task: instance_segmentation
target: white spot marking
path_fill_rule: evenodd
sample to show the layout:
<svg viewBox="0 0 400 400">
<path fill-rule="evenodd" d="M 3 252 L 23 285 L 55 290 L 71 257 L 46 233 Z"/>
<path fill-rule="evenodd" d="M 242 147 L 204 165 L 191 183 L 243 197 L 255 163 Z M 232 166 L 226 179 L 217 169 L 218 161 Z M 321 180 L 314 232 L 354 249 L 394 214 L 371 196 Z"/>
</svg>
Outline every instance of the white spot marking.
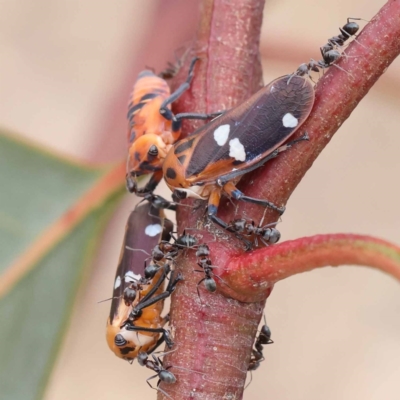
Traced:
<svg viewBox="0 0 400 400">
<path fill-rule="evenodd" d="M 243 145 L 238 138 L 235 138 L 229 141 L 230 150 L 229 153 L 229 156 L 235 158 L 235 160 L 241 161 L 245 161 L 246 157 L 246 155 L 245 150 Z"/>
<path fill-rule="evenodd" d="M 270 93 L 274 92 L 275 91 L 276 91 L 274 86 L 272 85 L 270 89 Z"/>
<path fill-rule="evenodd" d="M 131 271 L 128 271 L 125 275 L 124 280 L 125 278 L 125 282 L 129 283 L 131 282 L 140 280 L 141 276 L 140 274 L 136 274 Z"/>
<path fill-rule="evenodd" d="M 121 283 L 121 277 L 119 276 L 118 275 L 115 281 L 114 289 L 116 289 L 120 287 Z"/>
<path fill-rule="evenodd" d="M 145 234 L 151 237 L 153 237 L 162 232 L 162 228 L 160 224 L 149 224 L 145 229 Z"/>
<path fill-rule="evenodd" d="M 214 138 L 218 145 L 221 146 L 222 146 L 227 142 L 230 130 L 230 126 L 229 124 L 225 124 L 218 127 L 214 132 Z"/>
<path fill-rule="evenodd" d="M 284 115 L 282 119 L 283 126 L 287 128 L 293 128 L 297 126 L 298 124 L 298 119 L 293 116 L 292 114 L 288 113 Z"/>
</svg>

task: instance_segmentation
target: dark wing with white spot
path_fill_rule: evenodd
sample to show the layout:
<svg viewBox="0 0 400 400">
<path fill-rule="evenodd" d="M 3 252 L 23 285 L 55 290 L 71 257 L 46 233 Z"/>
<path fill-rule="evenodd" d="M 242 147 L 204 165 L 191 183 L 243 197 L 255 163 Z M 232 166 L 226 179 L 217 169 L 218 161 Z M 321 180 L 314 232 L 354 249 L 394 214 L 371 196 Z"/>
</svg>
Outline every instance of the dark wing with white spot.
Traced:
<svg viewBox="0 0 400 400">
<path fill-rule="evenodd" d="M 314 90 L 310 81 L 302 77 L 294 76 L 284 76 L 273 81 L 263 88 L 248 100 L 242 104 L 201 128 L 186 140 L 193 138 L 194 144 L 190 159 L 186 160 L 186 177 L 193 185 L 197 182 L 210 182 L 237 169 L 245 173 L 253 164 L 258 164 L 292 135 L 304 122 L 310 113 L 314 102 Z M 217 141 L 214 134 L 217 128 L 224 125 L 230 125 L 222 130 L 229 131 L 225 142 L 219 131 Z M 175 153 L 179 158 L 179 141 L 175 148 Z"/>
<path fill-rule="evenodd" d="M 110 313 L 110 323 L 112 323 L 114 315 L 116 315 L 120 301 L 123 301 L 122 297 L 124 290 L 131 283 L 125 281 L 125 276 L 143 275 L 145 260 L 149 257 L 145 252 L 150 254 L 154 247 L 162 240 L 169 240 L 169 235 L 173 228 L 172 222 L 165 218 L 162 210 L 154 208 L 148 201 L 137 207 L 131 213 L 126 224 L 125 233 L 115 277 L 113 285 L 113 296 Z M 126 248 L 127 246 L 134 249 L 140 249 L 146 252 L 134 251 Z"/>
</svg>

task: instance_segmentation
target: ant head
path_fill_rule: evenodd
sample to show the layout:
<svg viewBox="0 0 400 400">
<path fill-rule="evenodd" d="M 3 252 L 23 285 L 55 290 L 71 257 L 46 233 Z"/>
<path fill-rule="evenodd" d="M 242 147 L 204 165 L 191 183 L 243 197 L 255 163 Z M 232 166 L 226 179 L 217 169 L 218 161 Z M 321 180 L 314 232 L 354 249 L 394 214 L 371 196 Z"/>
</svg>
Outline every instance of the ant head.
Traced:
<svg viewBox="0 0 400 400">
<path fill-rule="evenodd" d="M 157 262 L 157 261 L 161 261 L 164 257 L 164 250 L 163 252 L 159 245 L 157 245 L 153 248 L 151 256 L 153 260 Z"/>
<path fill-rule="evenodd" d="M 145 366 L 145 364 L 148 359 L 148 354 L 145 352 L 139 350 L 137 357 L 138 361 L 138 362 L 141 366 Z"/>
<path fill-rule="evenodd" d="M 137 291 L 131 286 L 125 287 L 123 294 L 123 298 L 126 306 L 129 307 L 134 301 L 136 297 L 137 293 Z"/>
</svg>

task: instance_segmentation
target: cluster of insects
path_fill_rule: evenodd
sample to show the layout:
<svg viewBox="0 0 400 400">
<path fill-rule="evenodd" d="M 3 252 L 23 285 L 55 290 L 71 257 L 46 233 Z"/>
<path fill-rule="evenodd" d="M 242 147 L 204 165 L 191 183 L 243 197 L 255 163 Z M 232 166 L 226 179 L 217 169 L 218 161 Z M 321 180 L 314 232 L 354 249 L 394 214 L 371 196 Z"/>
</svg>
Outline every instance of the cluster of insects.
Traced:
<svg viewBox="0 0 400 400">
<path fill-rule="evenodd" d="M 308 117 L 314 104 L 314 89 L 310 74 L 331 67 L 341 57 L 343 45 L 358 32 L 359 25 L 352 18 L 340 29 L 340 34 L 331 38 L 320 48 L 322 59 L 301 64 L 294 73 L 275 79 L 243 103 L 231 110 L 211 114 L 193 113 L 174 114 L 170 106 L 190 87 L 196 64 L 202 61 L 195 57 L 191 62 L 186 80 L 173 94 L 164 78 L 174 73 L 158 76 L 147 70 L 140 73 L 133 89 L 128 112 L 128 142 L 129 150 L 126 180 L 128 190 L 147 201 L 136 207 L 129 217 L 115 278 L 111 308 L 107 324 L 107 341 L 110 348 L 117 356 L 131 362 L 137 357 L 139 364 L 153 370 L 155 374 L 146 381 L 152 387 L 149 380 L 157 377 L 160 381 L 171 384 L 178 380 L 168 366 L 164 367 L 161 357 L 166 353 L 156 356 L 154 352 L 163 341 L 170 350 L 174 344 L 171 332 L 165 328 L 170 316 L 161 316 L 165 299 L 170 296 L 183 278 L 175 272 L 174 263 L 181 251 L 187 249 L 195 250 L 198 271 L 205 275 L 197 284 L 198 296 L 200 283 L 210 294 L 217 290 L 209 246 L 188 233 L 175 237 L 172 222 L 165 217 L 163 209 L 176 210 L 177 205 L 153 193 L 163 177 L 176 199 L 191 197 L 207 201 L 206 214 L 213 223 L 232 233 L 245 244 L 247 251 L 260 244 L 272 245 L 279 241 L 280 233 L 273 224 L 261 225 L 242 217 L 226 222 L 217 216 L 221 196 L 256 204 L 274 210 L 281 216 L 285 209 L 267 200 L 247 196 L 235 186 L 243 175 L 258 168 L 298 142 L 309 139 L 307 133 L 295 140 L 287 141 L 302 125 Z M 270 328 L 264 324 L 254 344 L 247 370 L 256 370 L 264 359 L 263 346 L 272 343 Z M 180 140 L 182 119 L 212 120 L 199 129 Z M 143 188 L 138 187 L 138 177 L 151 173 L 151 178 Z"/>
<path fill-rule="evenodd" d="M 301 76 L 310 75 L 311 71 L 320 73 L 320 71 L 330 67 L 341 57 L 341 51 L 346 42 L 351 38 L 355 36 L 359 29 L 359 25 L 353 20 L 361 20 L 358 18 L 348 18 L 346 24 L 341 28 L 339 28 L 340 32 L 339 36 L 334 36 L 328 39 L 327 43 L 320 48 L 322 60 L 316 61 L 312 59 L 307 63 L 304 63 L 300 65 L 294 75 Z"/>
<path fill-rule="evenodd" d="M 141 207 L 137 207 L 130 215 L 127 222 L 124 240 L 116 273 L 110 312 L 107 324 L 107 341 L 110 348 L 118 357 L 131 361 L 138 356 L 139 351 L 152 352 L 164 339 L 169 346 L 173 344 L 169 334 L 163 327 L 168 322 L 168 317 L 162 318 L 163 301 L 173 290 L 180 277 L 169 279 L 168 289 L 164 291 L 165 281 L 170 271 L 170 265 L 167 260 L 159 259 L 156 272 L 149 274 L 142 274 L 144 264 L 147 256 L 142 252 L 134 252 L 126 247 L 150 249 L 163 240 L 168 240 L 173 228 L 171 221 L 163 217 L 162 210 L 155 208 L 149 203 L 145 203 Z"/>
</svg>

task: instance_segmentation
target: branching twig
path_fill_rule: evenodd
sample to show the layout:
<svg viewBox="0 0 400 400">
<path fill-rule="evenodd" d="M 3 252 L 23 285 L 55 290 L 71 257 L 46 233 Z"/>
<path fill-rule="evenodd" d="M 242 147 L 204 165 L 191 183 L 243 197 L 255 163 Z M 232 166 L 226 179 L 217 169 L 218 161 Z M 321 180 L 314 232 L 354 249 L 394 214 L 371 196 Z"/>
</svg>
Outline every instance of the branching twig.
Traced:
<svg viewBox="0 0 400 400">
<path fill-rule="evenodd" d="M 231 289 L 242 285 L 247 288 L 242 294 L 231 290 L 230 294 L 242 302 L 225 297 L 218 293 L 210 294 L 200 287 L 201 299 L 197 297 L 196 284 L 202 278 L 192 270 L 196 264 L 193 253 L 188 252 L 177 267 L 184 273 L 185 282 L 178 287 L 173 298 L 171 324 L 175 331 L 175 340 L 180 348 L 166 359 L 166 365 L 178 366 L 200 372 L 184 374 L 177 369 L 178 383 L 162 388 L 175 400 L 192 398 L 241 399 L 251 347 L 266 298 L 271 291 L 273 282 L 277 280 L 249 274 L 243 282 L 243 271 L 248 263 L 274 276 L 274 266 L 263 262 L 270 252 L 285 250 L 286 243 L 244 255 L 236 240 L 224 238 L 210 244 L 213 264 L 218 266 L 223 281 L 216 279 L 222 291 L 227 282 Z M 277 204 L 284 204 L 305 173 L 333 135 L 380 76 L 400 52 L 400 1 L 390 0 L 347 50 L 348 58 L 343 57 L 339 64 L 347 73 L 333 67 L 320 81 L 316 89 L 316 102 L 310 117 L 299 134 L 307 130 L 311 139 L 309 143 L 302 143 L 245 178 L 241 188 L 247 195 L 259 198 L 266 198 Z M 204 0 L 198 37 L 192 52 L 201 57 L 202 62 L 197 70 L 192 89 L 177 105 L 177 112 L 197 110 L 210 112 L 233 107 L 248 97 L 259 87 L 261 72 L 258 49 L 263 1 L 251 0 L 236 2 L 221 0 Z M 196 211 L 184 206 L 178 213 L 179 228 L 195 227 L 198 220 L 204 217 L 204 207 Z M 263 210 L 259 207 L 247 204 L 240 204 L 238 209 L 240 214 L 258 221 Z M 219 216 L 228 221 L 234 218 L 234 207 L 220 207 Z M 278 217 L 272 212 L 268 212 L 265 222 L 272 222 Z M 233 268 L 232 274 L 238 271 L 238 264 L 241 269 L 241 278 L 230 275 L 229 268 Z M 186 132 L 192 132 L 195 126 L 188 123 L 184 126 Z M 257 259 L 257 263 L 251 263 L 251 257 Z M 242 301 L 258 301 L 249 304 Z M 282 75 L 290 71 L 282 71 Z"/>
</svg>

